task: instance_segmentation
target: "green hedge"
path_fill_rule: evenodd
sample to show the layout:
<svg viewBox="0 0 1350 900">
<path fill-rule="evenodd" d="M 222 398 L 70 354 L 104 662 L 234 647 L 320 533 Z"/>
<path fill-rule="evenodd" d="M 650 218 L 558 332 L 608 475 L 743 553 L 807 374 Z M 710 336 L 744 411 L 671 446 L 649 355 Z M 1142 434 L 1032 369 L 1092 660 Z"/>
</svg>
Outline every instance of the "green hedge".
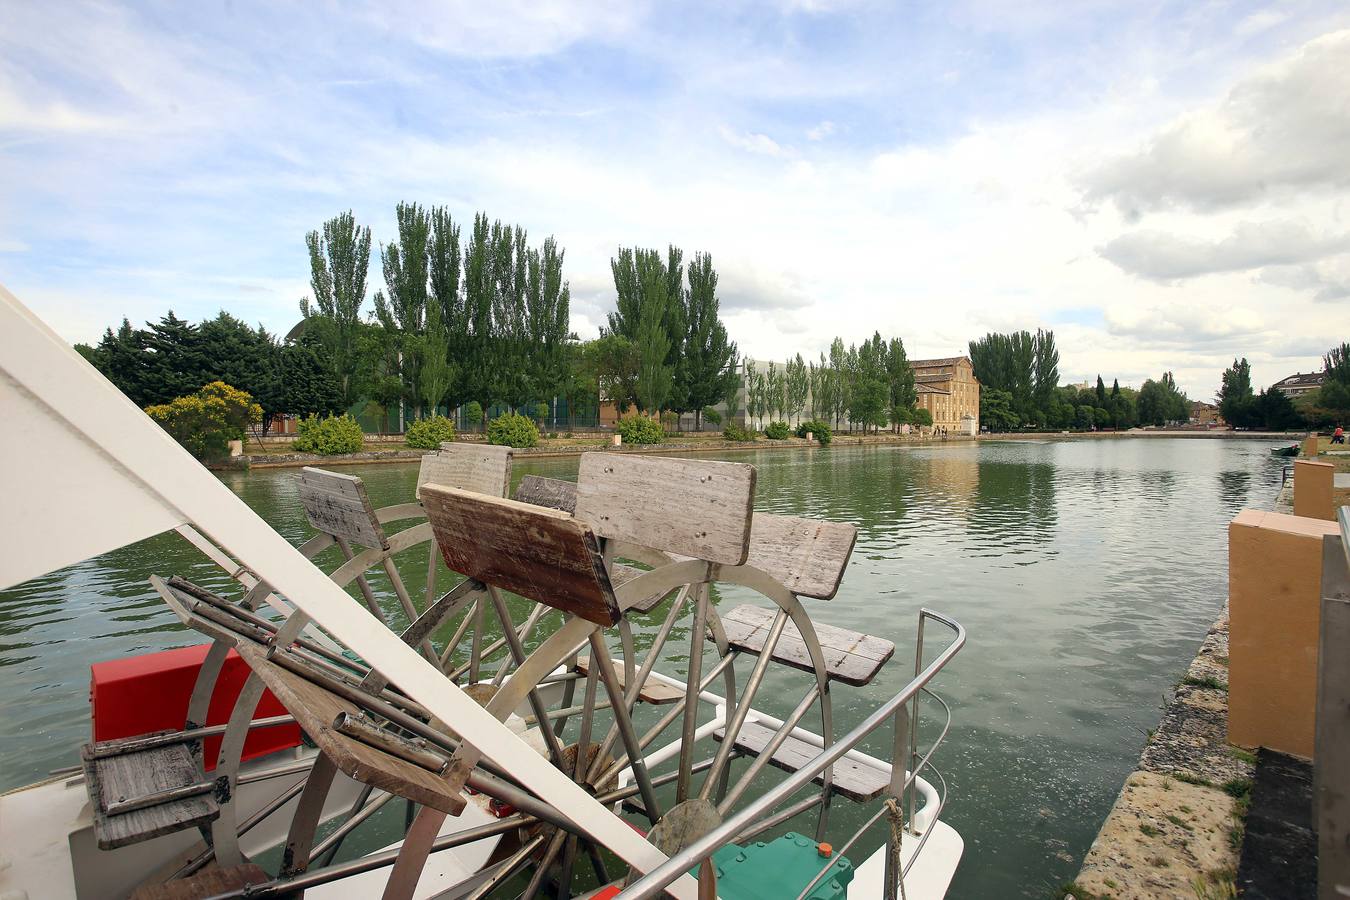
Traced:
<svg viewBox="0 0 1350 900">
<path fill-rule="evenodd" d="M 733 423 L 729 423 L 723 429 L 722 433 L 724 440 L 741 442 L 756 441 L 756 433 Z"/>
<path fill-rule="evenodd" d="M 828 446 L 832 439 L 832 430 L 827 423 L 817 420 L 811 420 L 800 423 L 796 430 L 796 435 L 800 438 L 805 438 L 807 432 L 812 433 L 813 437 L 823 446 Z"/>
<path fill-rule="evenodd" d="M 405 436 L 406 444 L 411 448 L 437 450 L 441 443 L 454 441 L 456 436 L 454 425 L 448 418 L 438 415 L 415 421 L 408 429 Z"/>
<path fill-rule="evenodd" d="M 615 429 L 622 437 L 624 444 L 654 444 L 663 442 L 665 438 L 665 432 L 663 427 L 659 422 L 641 415 L 619 420 L 615 425 Z"/>
<path fill-rule="evenodd" d="M 786 422 L 776 421 L 770 423 L 764 430 L 765 437 L 771 440 L 784 440 L 791 436 L 791 430 L 789 426 Z"/>
<path fill-rule="evenodd" d="M 295 451 L 330 455 L 359 452 L 363 449 L 364 434 L 356 419 L 347 413 L 342 416 L 330 416 L 320 419 L 314 414 L 298 422 L 298 435 L 292 446 Z"/>
<path fill-rule="evenodd" d="M 540 433 L 534 422 L 525 416 L 514 413 L 507 413 L 492 420 L 488 425 L 487 438 L 490 443 L 518 448 L 526 448 L 536 446 L 540 438 Z"/>
</svg>

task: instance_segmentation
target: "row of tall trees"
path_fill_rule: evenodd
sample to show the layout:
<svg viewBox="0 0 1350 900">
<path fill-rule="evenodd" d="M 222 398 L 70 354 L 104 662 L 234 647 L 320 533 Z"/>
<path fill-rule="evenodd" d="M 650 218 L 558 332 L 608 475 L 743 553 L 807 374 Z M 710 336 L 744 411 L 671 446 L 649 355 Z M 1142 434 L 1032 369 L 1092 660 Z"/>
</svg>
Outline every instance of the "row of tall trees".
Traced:
<svg viewBox="0 0 1350 900">
<path fill-rule="evenodd" d="M 740 385 L 737 350 L 720 318 L 716 273 L 709 254 L 696 253 L 686 267 L 683 250 L 671 244 L 664 255 L 656 249 L 621 248 L 610 263 L 616 292 L 616 310 L 609 314 L 600 338 L 585 349 L 586 370 L 597 380 L 604 395 L 615 402 L 621 413 L 633 406 L 647 414 L 694 412 L 697 429 L 705 408 L 735 396 Z"/>
<path fill-rule="evenodd" d="M 373 297 L 375 334 L 370 334 L 362 317 L 371 246 L 371 229 L 358 226 L 350 212 L 341 214 L 307 236 L 314 298 L 300 303 L 306 329 L 321 345 L 344 400 L 350 403 L 364 395 L 385 406 L 404 401 L 420 416 L 473 401 L 485 409 L 498 402 L 514 407 L 564 393 L 568 380 L 570 289 L 562 274 L 564 254 L 552 237 L 533 247 L 524 229 L 477 214 L 467 236 L 446 208 L 400 203 L 396 209 L 397 239 L 379 248 L 384 285 Z"/>
<path fill-rule="evenodd" d="M 1065 399 L 1057 395 L 1059 355 L 1052 331 L 1038 329 L 1034 335 L 1025 330 L 1009 333 L 989 333 L 980 339 L 969 342 L 969 351 L 975 374 L 981 385 L 981 424 L 994 430 L 1005 430 L 1024 424 L 1046 427 L 1054 424 L 1056 408 Z"/>
<path fill-rule="evenodd" d="M 805 415 L 829 422 L 837 429 L 843 424 L 874 430 L 889 425 L 897 431 L 902 424 L 932 424 L 926 410 L 916 409 L 917 393 L 914 371 L 900 337 L 885 339 L 876 331 L 871 338 L 846 348 L 841 337 L 834 338 L 828 355 L 821 353 L 818 362 L 806 362 L 799 353 L 780 367 L 775 361 L 763 367 L 746 364 L 746 404 L 748 417 L 761 425 L 766 418 L 782 420 L 800 419 Z"/>
<path fill-rule="evenodd" d="M 225 312 L 195 325 L 168 312 L 164 317 L 142 329 L 133 328 L 126 318 L 115 333 L 110 327 L 96 346 L 76 345 L 77 350 L 140 407 L 165 404 L 196 392 L 217 380 L 249 393 L 262 409 L 262 431 L 265 435 L 278 413 L 329 413 L 343 408 L 337 382 L 332 378 L 324 352 L 311 338 L 282 343 L 260 326 L 256 329 Z"/>
</svg>

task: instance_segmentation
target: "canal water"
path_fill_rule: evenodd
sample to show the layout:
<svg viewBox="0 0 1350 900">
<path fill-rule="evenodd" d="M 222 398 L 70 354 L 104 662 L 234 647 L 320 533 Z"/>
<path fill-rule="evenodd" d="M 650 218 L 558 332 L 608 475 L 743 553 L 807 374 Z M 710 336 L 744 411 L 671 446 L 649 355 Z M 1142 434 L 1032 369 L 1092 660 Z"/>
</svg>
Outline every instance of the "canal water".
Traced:
<svg viewBox="0 0 1350 900">
<path fill-rule="evenodd" d="M 1075 440 L 727 453 L 758 466 L 757 509 L 851 522 L 861 529 L 851 566 L 834 601 L 804 601 L 815 619 L 895 640 L 897 655 L 871 686 L 835 690 L 836 728 L 846 729 L 903 686 L 912 667 L 917 610 L 924 605 L 956 618 L 968 628 L 970 642 L 935 685 L 954 710 L 951 732 L 936 760 L 951 790 L 945 817 L 963 836 L 967 846 L 952 898 L 1041 897 L 1072 877 L 1159 714 L 1160 706 L 1222 607 L 1226 591 L 1226 522 L 1244 506 L 1268 507 L 1279 485 L 1281 465 L 1268 454 L 1269 442 L 1156 438 L 1127 440 Z M 76 747 L 88 738 L 88 665 L 97 660 L 197 643 L 200 639 L 180 627 L 146 584 L 149 575 L 178 573 L 223 590 L 229 582 L 171 533 L 133 545 L 0 593 L 0 791 L 24 785 L 77 760 Z M 224 474 L 224 480 L 286 537 L 297 544 L 311 533 L 296 503 L 295 469 Z M 376 507 L 410 500 L 417 467 L 399 464 L 342 468 L 364 479 Z M 787 673 L 770 680 L 756 706 L 783 717 L 799 698 L 802 682 Z M 574 479 L 577 459 L 522 461 L 514 471 Z M 679 675 L 687 654 L 688 636 L 676 631 L 662 671 Z M 859 819 L 843 802 L 832 815 L 832 833 L 849 834 Z M 852 855 L 857 862 L 883 839 L 876 828 Z M 865 748 L 887 756 L 889 737 L 879 731 Z M 727 588 L 716 599 L 727 608 L 746 598 Z M 374 582 L 391 612 L 397 607 L 387 583 Z M 649 636 L 660 622 L 655 616 L 639 630 Z M 941 643 L 941 629 L 930 629 L 928 640 Z"/>
</svg>

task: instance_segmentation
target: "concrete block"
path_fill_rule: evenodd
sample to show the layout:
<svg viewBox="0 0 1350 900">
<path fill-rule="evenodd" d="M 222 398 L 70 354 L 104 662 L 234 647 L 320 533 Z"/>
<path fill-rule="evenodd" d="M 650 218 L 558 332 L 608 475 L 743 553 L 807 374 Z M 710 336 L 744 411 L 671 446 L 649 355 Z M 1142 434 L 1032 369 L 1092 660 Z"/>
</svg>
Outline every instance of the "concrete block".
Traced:
<svg viewBox="0 0 1350 900">
<path fill-rule="evenodd" d="M 1296 516 L 1330 520 L 1334 520 L 1333 495 L 1335 468 L 1333 464 L 1312 460 L 1297 460 L 1294 464 L 1294 512 Z"/>
<path fill-rule="evenodd" d="M 1322 537 L 1337 532 L 1334 522 L 1278 513 L 1244 510 L 1229 523 L 1229 742 L 1244 747 L 1264 746 L 1309 759 L 1313 753 L 1321 595 Z"/>
</svg>

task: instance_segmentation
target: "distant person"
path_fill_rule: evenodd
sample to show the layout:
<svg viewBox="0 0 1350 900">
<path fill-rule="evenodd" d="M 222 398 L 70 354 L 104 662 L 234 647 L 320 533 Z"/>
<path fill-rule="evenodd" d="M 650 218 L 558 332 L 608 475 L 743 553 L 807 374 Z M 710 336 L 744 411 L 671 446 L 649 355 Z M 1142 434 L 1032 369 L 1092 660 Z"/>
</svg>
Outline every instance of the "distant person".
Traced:
<svg viewBox="0 0 1350 900">
<path fill-rule="evenodd" d="M 1334 431 L 1331 440 L 1331 444 L 1345 444 L 1345 439 L 1343 427 L 1338 425 Z"/>
</svg>

